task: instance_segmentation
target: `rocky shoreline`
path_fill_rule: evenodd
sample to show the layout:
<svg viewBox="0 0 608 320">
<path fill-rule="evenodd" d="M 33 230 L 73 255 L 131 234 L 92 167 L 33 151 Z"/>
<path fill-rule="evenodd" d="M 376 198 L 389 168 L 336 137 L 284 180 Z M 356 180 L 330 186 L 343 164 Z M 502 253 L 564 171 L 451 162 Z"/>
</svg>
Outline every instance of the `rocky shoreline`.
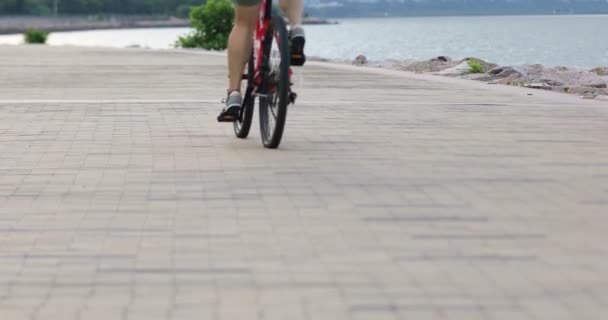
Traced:
<svg viewBox="0 0 608 320">
<path fill-rule="evenodd" d="M 387 60 L 380 63 L 370 63 L 365 56 L 360 55 L 351 61 L 333 61 L 343 63 L 349 63 L 354 65 L 376 67 L 426 74 L 430 74 L 485 82 L 489 84 L 499 84 L 554 91 L 577 95 L 585 99 L 595 99 L 608 100 L 608 67 L 602 66 L 591 69 L 572 68 L 563 66 L 553 67 L 548 67 L 538 64 L 531 64 L 515 66 L 506 66 L 484 61 L 480 59 L 470 57 L 456 60 L 446 56 L 439 56 L 426 61 L 408 60 Z M 479 73 L 472 73 L 472 64 L 477 65 Z"/>
</svg>

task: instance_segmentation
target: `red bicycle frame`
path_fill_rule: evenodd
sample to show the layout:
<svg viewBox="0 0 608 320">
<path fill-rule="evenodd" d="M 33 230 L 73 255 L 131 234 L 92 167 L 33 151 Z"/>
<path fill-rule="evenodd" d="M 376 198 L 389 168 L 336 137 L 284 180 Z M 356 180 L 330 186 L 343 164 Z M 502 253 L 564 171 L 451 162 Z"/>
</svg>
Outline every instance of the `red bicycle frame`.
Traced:
<svg viewBox="0 0 608 320">
<path fill-rule="evenodd" d="M 270 47 L 273 39 L 271 38 L 266 39 L 266 34 L 271 27 L 273 10 L 272 5 L 272 0 L 261 0 L 260 12 L 253 41 L 254 63 L 254 84 L 259 88 L 264 88 L 264 80 L 262 76 L 263 75 L 270 71 L 268 65 L 263 65 L 264 57 L 270 58 Z M 277 46 L 280 46 L 279 36 L 275 32 L 275 35 Z M 291 80 L 292 71 L 290 67 L 289 76 Z"/>
<path fill-rule="evenodd" d="M 268 47 L 270 39 L 265 39 L 265 36 L 272 23 L 272 0 L 262 0 L 261 2 L 259 18 L 257 22 L 257 25 L 253 41 L 254 61 L 255 65 L 254 72 L 254 82 L 257 87 L 262 87 L 262 64 L 264 56 L 270 54 L 264 52 L 264 49 Z"/>
</svg>

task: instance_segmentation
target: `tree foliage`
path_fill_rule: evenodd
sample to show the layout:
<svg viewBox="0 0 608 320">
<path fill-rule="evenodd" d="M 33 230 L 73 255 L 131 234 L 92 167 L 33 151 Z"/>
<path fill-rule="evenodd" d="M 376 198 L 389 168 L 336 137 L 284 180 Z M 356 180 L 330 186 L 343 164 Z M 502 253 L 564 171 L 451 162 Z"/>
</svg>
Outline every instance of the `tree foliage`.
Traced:
<svg viewBox="0 0 608 320">
<path fill-rule="evenodd" d="M 175 45 L 179 47 L 190 48 L 202 48 L 210 50 L 223 50 L 227 48 L 228 38 L 232 28 L 234 17 L 234 13 L 232 5 L 229 0 L 209 0 L 205 5 L 192 8 L 190 14 L 190 23 L 194 30 L 189 34 L 179 38 Z"/>
</svg>

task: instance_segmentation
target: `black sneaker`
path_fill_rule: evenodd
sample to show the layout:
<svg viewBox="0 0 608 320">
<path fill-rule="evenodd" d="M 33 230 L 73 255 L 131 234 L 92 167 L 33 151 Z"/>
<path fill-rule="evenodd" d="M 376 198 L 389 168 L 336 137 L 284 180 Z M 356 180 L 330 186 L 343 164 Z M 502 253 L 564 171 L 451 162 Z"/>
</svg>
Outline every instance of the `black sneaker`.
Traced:
<svg viewBox="0 0 608 320">
<path fill-rule="evenodd" d="M 296 66 L 301 66 L 305 64 L 306 58 L 304 53 L 305 41 L 305 36 L 303 28 L 300 26 L 295 26 L 290 30 L 289 34 L 291 50 L 291 65 Z"/>
<path fill-rule="evenodd" d="M 218 122 L 234 122 L 238 119 L 240 115 L 240 111 L 242 103 L 242 96 L 239 91 L 234 91 L 229 93 L 225 101 L 226 105 L 218 117 Z"/>
</svg>

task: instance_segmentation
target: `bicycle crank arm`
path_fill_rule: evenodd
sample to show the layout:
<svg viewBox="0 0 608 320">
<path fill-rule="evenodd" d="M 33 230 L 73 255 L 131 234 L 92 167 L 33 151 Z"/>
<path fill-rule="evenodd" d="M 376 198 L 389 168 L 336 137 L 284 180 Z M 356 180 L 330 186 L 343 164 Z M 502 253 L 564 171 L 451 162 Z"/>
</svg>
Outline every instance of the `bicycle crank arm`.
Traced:
<svg viewBox="0 0 608 320">
<path fill-rule="evenodd" d="M 292 91 L 289 94 L 289 100 L 291 104 L 295 104 L 295 102 L 297 98 L 297 93 L 296 93 Z"/>
</svg>

